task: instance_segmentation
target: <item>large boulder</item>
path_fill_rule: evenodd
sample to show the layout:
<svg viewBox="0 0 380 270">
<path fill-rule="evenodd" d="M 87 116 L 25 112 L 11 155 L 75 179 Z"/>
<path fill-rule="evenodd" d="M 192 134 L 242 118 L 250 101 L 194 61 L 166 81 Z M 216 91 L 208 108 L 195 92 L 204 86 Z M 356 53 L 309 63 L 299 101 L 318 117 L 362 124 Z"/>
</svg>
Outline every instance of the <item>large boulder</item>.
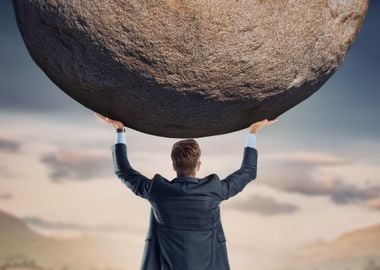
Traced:
<svg viewBox="0 0 380 270">
<path fill-rule="evenodd" d="M 228 133 L 248 127 L 251 123 L 265 118 L 272 119 L 282 114 L 317 91 L 339 67 L 357 35 L 365 17 L 368 6 L 367 0 L 207 0 L 109 0 L 105 1 L 75 0 L 12 0 L 19 28 L 32 58 L 53 82 L 75 100 L 92 110 L 121 121 L 130 128 L 153 135 L 175 138 L 201 137 Z"/>
</svg>

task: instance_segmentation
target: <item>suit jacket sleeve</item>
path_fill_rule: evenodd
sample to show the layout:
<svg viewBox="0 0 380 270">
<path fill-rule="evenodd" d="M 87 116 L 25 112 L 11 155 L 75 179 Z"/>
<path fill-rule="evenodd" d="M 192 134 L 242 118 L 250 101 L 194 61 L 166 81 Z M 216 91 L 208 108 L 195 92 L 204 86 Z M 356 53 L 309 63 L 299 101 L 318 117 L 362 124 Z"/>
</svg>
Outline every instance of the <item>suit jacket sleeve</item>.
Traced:
<svg viewBox="0 0 380 270">
<path fill-rule="evenodd" d="M 226 200 L 233 196 L 242 191 L 247 184 L 252 180 L 256 179 L 257 171 L 257 159 L 258 153 L 256 148 L 246 146 L 244 149 L 244 154 L 241 166 L 240 168 L 220 181 L 221 185 L 221 196 L 222 200 Z"/>
<path fill-rule="evenodd" d="M 131 167 L 127 157 L 127 148 L 126 144 L 122 143 L 117 143 L 111 146 L 113 159 L 114 171 L 115 173 L 122 182 L 138 196 L 146 199 L 149 197 L 149 193 L 152 185 L 153 180 L 150 179 L 144 176 L 139 172 Z"/>
</svg>

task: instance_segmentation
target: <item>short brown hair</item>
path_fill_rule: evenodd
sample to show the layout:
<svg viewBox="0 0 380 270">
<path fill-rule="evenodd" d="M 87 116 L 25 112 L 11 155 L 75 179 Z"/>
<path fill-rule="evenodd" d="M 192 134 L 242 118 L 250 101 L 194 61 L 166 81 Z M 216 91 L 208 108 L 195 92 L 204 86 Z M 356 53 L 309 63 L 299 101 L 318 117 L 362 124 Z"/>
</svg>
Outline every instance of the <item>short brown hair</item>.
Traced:
<svg viewBox="0 0 380 270">
<path fill-rule="evenodd" d="M 185 139 L 176 142 L 173 146 L 171 153 L 171 157 L 176 169 L 177 173 L 181 176 L 188 175 L 192 173 L 195 169 L 197 164 L 198 159 L 201 155 L 201 151 L 198 143 L 193 139 Z"/>
</svg>

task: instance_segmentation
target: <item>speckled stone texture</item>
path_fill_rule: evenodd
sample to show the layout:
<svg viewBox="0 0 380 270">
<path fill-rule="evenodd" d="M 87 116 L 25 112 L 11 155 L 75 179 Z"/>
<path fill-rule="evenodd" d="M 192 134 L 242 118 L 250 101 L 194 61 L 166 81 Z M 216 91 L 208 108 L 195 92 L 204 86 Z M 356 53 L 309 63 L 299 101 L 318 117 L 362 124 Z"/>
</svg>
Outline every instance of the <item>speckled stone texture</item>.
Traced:
<svg viewBox="0 0 380 270">
<path fill-rule="evenodd" d="M 246 128 L 252 123 L 265 118 L 272 119 L 282 114 L 315 93 L 338 68 L 355 39 L 364 20 L 368 5 L 368 0 L 201 0 L 113 0 L 101 1 L 79 0 L 13 0 L 17 22 L 25 43 L 33 59 L 52 81 L 66 93 L 87 108 L 123 122 L 126 126 L 145 133 L 172 138 L 192 138 L 224 134 Z"/>
</svg>

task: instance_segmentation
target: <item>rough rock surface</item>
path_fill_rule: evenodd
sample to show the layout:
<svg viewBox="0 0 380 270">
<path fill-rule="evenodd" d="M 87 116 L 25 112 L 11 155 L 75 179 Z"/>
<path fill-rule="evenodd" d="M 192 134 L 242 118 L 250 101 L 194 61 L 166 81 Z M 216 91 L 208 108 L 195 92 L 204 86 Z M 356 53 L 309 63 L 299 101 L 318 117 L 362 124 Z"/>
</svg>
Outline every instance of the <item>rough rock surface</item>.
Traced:
<svg viewBox="0 0 380 270">
<path fill-rule="evenodd" d="M 106 1 L 74 0 L 13 0 L 18 25 L 32 58 L 53 82 L 74 99 L 88 108 L 123 122 L 126 126 L 145 133 L 174 138 L 202 137 L 228 133 L 248 127 L 251 123 L 265 118 L 272 119 L 282 114 L 317 91 L 341 64 L 349 48 L 356 38 L 364 19 L 368 6 L 367 0 L 210 0 L 110 0 Z"/>
</svg>

